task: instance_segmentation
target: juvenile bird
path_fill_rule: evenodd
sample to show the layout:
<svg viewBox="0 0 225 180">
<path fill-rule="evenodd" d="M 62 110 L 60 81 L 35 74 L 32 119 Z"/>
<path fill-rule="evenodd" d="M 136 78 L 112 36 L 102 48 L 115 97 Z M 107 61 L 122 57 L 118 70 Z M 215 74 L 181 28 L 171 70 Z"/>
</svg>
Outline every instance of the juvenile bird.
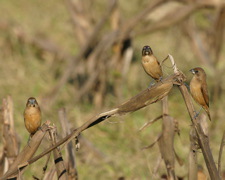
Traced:
<svg viewBox="0 0 225 180">
<path fill-rule="evenodd" d="M 150 46 L 144 46 L 142 50 L 142 65 L 146 73 L 152 77 L 152 78 L 156 80 L 156 82 L 160 81 L 161 80 L 163 75 L 161 67 L 157 59 L 154 55 L 152 49 L 151 50 Z"/>
<path fill-rule="evenodd" d="M 41 111 L 39 106 L 35 98 L 34 97 L 30 97 L 27 102 L 26 107 L 24 113 L 24 120 L 25 126 L 28 131 L 29 132 L 31 137 L 32 137 L 41 125 Z"/>
<path fill-rule="evenodd" d="M 196 102 L 202 106 L 202 107 L 206 112 L 210 120 L 211 120 L 211 118 L 209 110 L 209 99 L 206 80 L 206 75 L 205 71 L 201 68 L 200 67 L 196 67 L 196 68 L 190 70 L 194 76 L 193 77 L 190 83 L 190 91 L 193 98 Z"/>
</svg>

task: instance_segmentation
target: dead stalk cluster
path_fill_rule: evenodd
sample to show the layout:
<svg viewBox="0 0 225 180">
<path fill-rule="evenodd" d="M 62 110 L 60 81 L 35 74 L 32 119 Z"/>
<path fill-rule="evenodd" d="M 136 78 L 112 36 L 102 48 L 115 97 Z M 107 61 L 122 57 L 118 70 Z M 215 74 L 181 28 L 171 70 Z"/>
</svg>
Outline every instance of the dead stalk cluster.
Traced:
<svg viewBox="0 0 225 180">
<path fill-rule="evenodd" d="M 66 4 L 71 17 L 71 21 L 74 26 L 75 34 L 78 34 L 77 39 L 80 51 L 74 56 L 69 53 L 64 51 L 49 39 L 37 37 L 29 37 L 25 31 L 17 25 L 4 22 L 0 22 L 0 31 L 6 31 L 20 42 L 28 44 L 36 48 L 40 56 L 47 52 L 53 56 L 60 63 L 62 59 L 66 60 L 66 68 L 60 75 L 55 86 L 48 91 L 43 99 L 50 108 L 62 88 L 72 77 L 76 77 L 75 84 L 77 91 L 76 101 L 79 102 L 88 94 L 92 96 L 93 102 L 96 106 L 102 105 L 107 90 L 110 89 L 121 100 L 121 88 L 131 63 L 133 53 L 132 40 L 138 36 L 157 31 L 179 24 L 183 32 L 189 39 L 194 53 L 200 60 L 205 65 L 213 72 L 222 73 L 223 71 L 217 69 L 219 61 L 222 44 L 223 30 L 225 19 L 225 6 L 223 1 L 192 1 L 184 0 L 175 8 L 170 11 L 165 11 L 163 17 L 159 19 L 151 19 L 154 23 L 145 23 L 147 17 L 156 9 L 169 2 L 166 0 L 158 0 L 150 1 L 143 9 L 123 23 L 117 0 L 112 0 L 108 1 L 108 6 L 100 18 L 93 20 L 90 16 L 89 10 L 91 5 L 84 1 L 76 1 L 66 0 Z M 57 131 L 57 127 L 46 121 L 36 133 L 32 137 L 28 144 L 20 150 L 20 140 L 14 127 L 13 108 L 13 102 L 10 96 L 8 96 L 2 100 L 0 124 L 3 148 L 0 151 L 0 180 L 16 177 L 20 179 L 27 166 L 35 163 L 38 159 L 46 158 L 46 162 L 43 165 L 43 173 L 38 176 L 33 176 L 34 179 L 51 179 L 55 176 L 61 179 L 78 179 L 78 175 L 75 158 L 75 154 L 74 150 L 79 144 L 78 140 L 86 142 L 81 133 L 85 130 L 111 117 L 124 115 L 138 110 L 158 101 L 162 101 L 162 115 L 146 123 L 140 130 L 141 131 L 156 121 L 162 118 L 162 131 L 158 136 L 153 144 L 143 148 L 146 149 L 151 147 L 157 143 L 167 171 L 167 179 L 177 179 L 175 165 L 175 160 L 177 160 L 181 166 L 183 163 L 174 149 L 174 139 L 175 133 L 179 131 L 177 127 L 177 121 L 169 115 L 168 104 L 168 95 L 172 88 L 179 88 L 191 119 L 189 165 L 188 173 L 189 179 L 197 179 L 199 171 L 197 165 L 197 152 L 201 149 L 210 178 L 214 180 L 220 179 L 221 163 L 222 152 L 224 143 L 225 135 L 223 137 L 219 154 L 218 167 L 216 165 L 211 152 L 207 130 L 202 119 L 204 118 L 195 117 L 195 112 L 191 97 L 184 83 L 186 80 L 185 76 L 178 68 L 172 56 L 168 55 L 173 68 L 173 73 L 158 82 L 149 88 L 144 90 L 127 101 L 108 111 L 98 114 L 94 116 L 79 127 L 71 129 L 64 109 L 59 110 L 59 119 L 62 127 L 61 138 L 59 138 Z M 215 19 L 212 36 L 205 38 L 199 36 L 198 30 L 189 18 L 195 12 L 201 9 L 210 9 L 213 8 L 217 9 L 218 15 Z M 107 77 L 112 68 L 114 71 L 114 79 L 112 89 L 108 87 Z M 215 86 L 214 91 L 214 100 L 219 99 L 219 94 L 221 86 L 221 78 Z M 48 147 L 38 155 L 34 156 L 43 141 Z M 55 166 L 49 167 L 49 163 L 52 154 L 54 160 Z M 101 31 L 106 27 L 106 23 L 110 24 L 110 30 L 106 31 Z M 61 149 L 65 148 L 65 156 L 62 156 Z M 72 142 L 75 138 L 77 142 L 75 147 Z M 78 77 L 84 78 L 84 81 L 79 81 Z M 157 174 L 157 165 L 153 173 Z M 95 152 L 99 157 L 104 155 Z M 122 72 L 118 77 L 117 72 Z M 90 142 L 88 147 L 91 148 Z M 109 54 L 113 49 L 113 53 Z M 48 143 L 45 142 L 47 138 Z"/>
<path fill-rule="evenodd" d="M 182 166 L 182 161 L 174 150 L 174 140 L 176 121 L 169 115 L 167 95 L 175 86 L 179 88 L 185 102 L 193 125 L 190 135 L 191 143 L 189 165 L 189 177 L 196 178 L 197 176 L 197 162 L 196 153 L 198 149 L 201 149 L 211 179 L 220 179 L 219 173 L 212 155 L 209 145 L 209 140 L 207 135 L 200 122 L 200 118 L 195 116 L 194 109 L 190 95 L 184 83 L 186 79 L 183 73 L 177 68 L 173 57 L 169 55 L 171 61 L 174 69 L 174 74 L 168 76 L 149 88 L 145 90 L 113 109 L 99 114 L 86 121 L 83 125 L 71 131 L 68 121 L 66 117 L 65 109 L 61 109 L 59 112 L 59 116 L 60 122 L 63 128 L 63 138 L 59 140 L 56 131 L 58 129 L 47 120 L 36 133 L 32 137 L 28 144 L 19 152 L 19 144 L 13 122 L 13 103 L 11 97 L 3 98 L 2 109 L 2 115 L 4 151 L 2 151 L 0 168 L 2 176 L 1 179 L 6 179 L 10 177 L 20 177 L 28 165 L 30 165 L 39 159 L 47 156 L 47 160 L 43 168 L 43 173 L 42 177 L 34 177 L 37 179 L 48 179 L 56 174 L 61 179 L 78 179 L 78 174 L 76 168 L 74 149 L 71 139 L 79 138 L 79 135 L 85 130 L 113 116 L 119 116 L 136 111 L 149 105 L 162 100 L 162 116 L 159 117 L 150 122 L 146 123 L 141 129 L 142 130 L 158 119 L 162 118 L 162 132 L 154 143 L 158 143 L 163 161 L 164 160 L 167 171 L 168 178 L 173 179 L 177 179 L 175 171 L 175 158 Z M 48 133 L 49 140 L 49 148 L 46 149 L 38 155 L 34 156 L 44 138 Z M 48 171 L 46 171 L 51 153 L 53 154 L 55 165 L 56 166 Z M 66 158 L 62 157 L 61 150 L 62 146 L 66 148 Z M 220 153 L 222 154 L 222 149 Z"/>
</svg>

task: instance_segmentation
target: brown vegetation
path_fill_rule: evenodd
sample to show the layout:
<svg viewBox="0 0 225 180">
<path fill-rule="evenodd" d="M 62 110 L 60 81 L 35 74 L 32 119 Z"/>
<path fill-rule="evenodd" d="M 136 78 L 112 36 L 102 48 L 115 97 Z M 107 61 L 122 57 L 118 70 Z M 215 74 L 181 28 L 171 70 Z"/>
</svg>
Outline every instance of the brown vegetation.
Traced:
<svg viewBox="0 0 225 180">
<path fill-rule="evenodd" d="M 105 3 L 95 1 L 102 11 L 97 11 L 96 4 L 90 1 L 65 0 L 65 9 L 69 12 L 71 29 L 70 34 L 70 42 L 74 43 L 76 48 L 71 50 L 55 42 L 48 33 L 41 35 L 37 33 L 30 34 L 21 24 L 10 19 L 0 19 L 0 31 L 4 36 L 0 40 L 0 45 L 4 44 L 5 51 L 2 56 L 14 55 L 14 51 L 26 51 L 21 47 L 29 47 L 32 55 L 48 67 L 44 78 L 47 82 L 42 93 L 37 93 L 41 101 L 40 105 L 44 112 L 51 118 L 51 122 L 47 121 L 42 125 L 41 129 L 37 131 L 28 144 L 20 150 L 20 143 L 14 123 L 12 98 L 4 92 L 1 96 L 5 97 L 2 102 L 0 126 L 1 130 L 0 171 L 0 179 L 6 179 L 10 177 L 21 177 L 26 170 L 27 166 L 37 162 L 36 161 L 42 158 L 43 174 L 31 175 L 36 179 L 52 179 L 56 177 L 63 179 L 79 179 L 79 167 L 76 163 L 78 154 L 73 150 L 78 148 L 80 141 L 89 151 L 84 153 L 83 158 L 89 153 L 93 153 L 96 158 L 107 160 L 104 154 L 83 136 L 82 132 L 112 117 L 118 117 L 139 110 L 154 103 L 162 101 L 162 114 L 144 125 L 140 131 L 162 118 L 162 131 L 158 135 L 154 143 L 142 149 L 151 149 L 157 143 L 167 172 L 166 179 L 178 179 L 175 165 L 177 160 L 180 165 L 184 163 L 175 150 L 175 132 L 179 133 L 177 121 L 170 111 L 168 107 L 178 108 L 170 105 L 169 93 L 178 88 L 184 98 L 180 101 L 185 103 L 191 120 L 189 152 L 189 169 L 184 176 L 188 175 L 190 179 L 196 179 L 202 173 L 206 179 L 206 175 L 197 165 L 199 164 L 197 156 L 199 150 L 201 150 L 209 175 L 211 179 L 221 179 L 223 169 L 221 163 L 224 141 L 224 134 L 221 142 L 220 149 L 216 155 L 210 147 L 212 133 L 217 133 L 216 129 L 220 113 L 219 108 L 213 108 L 211 129 L 207 130 L 207 122 L 204 115 L 195 118 L 195 111 L 192 99 L 185 84 L 188 74 L 181 72 L 187 70 L 185 56 L 193 53 L 199 60 L 195 65 L 199 64 L 207 69 L 211 81 L 209 85 L 212 90 L 211 96 L 214 104 L 219 106 L 224 90 L 223 79 L 224 75 L 223 48 L 225 17 L 225 3 L 221 1 L 194 1 L 188 0 L 176 1 L 158 0 L 140 2 L 140 7 L 135 7 L 136 12 L 126 18 L 126 12 L 121 10 L 122 2 L 115 0 L 110 0 Z M 129 71 L 132 67 L 132 58 L 136 56 L 141 57 L 140 50 L 136 50 L 134 43 L 138 39 L 160 31 L 176 27 L 182 35 L 178 42 L 177 51 L 185 36 L 190 46 L 188 52 L 180 59 L 176 58 L 176 64 L 171 54 L 161 63 L 165 74 L 163 79 L 150 88 L 141 91 L 124 103 L 124 90 L 129 78 Z M 72 102 L 71 109 L 82 104 L 92 104 L 95 109 L 102 109 L 106 106 L 111 106 L 109 95 L 113 95 L 114 105 L 117 101 L 117 106 L 107 111 L 97 114 L 84 123 L 83 119 L 86 115 L 82 115 L 82 123 L 70 123 L 65 110 L 61 108 Z M 157 179 L 163 174 L 159 171 L 160 157 L 158 163 L 152 162 L 156 166 L 152 176 Z M 24 92 L 31 86 L 35 89 L 29 93 L 36 91 L 33 80 L 28 83 L 23 78 L 21 87 L 26 86 Z M 59 123 L 52 121 L 55 117 L 52 112 L 56 104 L 61 109 L 58 113 Z M 199 15 L 206 16 L 213 13 L 213 19 L 211 15 L 205 26 L 205 21 L 199 23 Z M 167 73 L 165 69 L 168 64 L 168 57 L 171 61 L 173 72 Z M 17 93 L 17 99 L 30 95 L 24 93 Z M 68 101 L 62 101 L 60 97 L 62 90 Z M 50 164 L 51 154 L 53 154 L 55 166 Z M 31 68 L 31 73 L 35 74 L 36 67 L 34 64 Z M 115 172 L 117 178 L 126 178 L 126 177 Z M 135 88 L 136 92 L 141 89 L 136 84 L 131 88 Z M 48 86 L 48 76 L 52 78 L 51 85 Z M 28 61 L 20 61 L 15 67 Z M 143 78 L 136 74 L 131 77 L 138 76 L 140 82 Z M 161 48 L 160 47 L 152 47 L 154 51 Z M 215 162 L 218 153 L 218 166 Z M 179 39 L 175 36 L 169 40 Z M 44 144 L 44 150 L 39 147 Z M 20 74 L 27 74 L 23 70 Z M 177 97 L 179 92 L 172 96 Z M 12 68 L 8 63 L 8 69 Z M 43 160 L 47 155 L 47 161 Z M 75 138 L 76 144 L 72 143 Z M 35 78 L 35 83 L 39 84 Z M 129 92 L 127 96 L 132 96 Z M 183 110 L 182 115 L 187 110 Z"/>
</svg>

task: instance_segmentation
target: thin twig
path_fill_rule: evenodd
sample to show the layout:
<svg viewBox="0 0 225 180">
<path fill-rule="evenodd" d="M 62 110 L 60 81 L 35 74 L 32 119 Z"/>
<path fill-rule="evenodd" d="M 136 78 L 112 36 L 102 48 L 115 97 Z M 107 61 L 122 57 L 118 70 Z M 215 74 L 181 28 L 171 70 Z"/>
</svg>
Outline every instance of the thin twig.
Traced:
<svg viewBox="0 0 225 180">
<path fill-rule="evenodd" d="M 176 152 L 174 149 L 174 151 L 175 157 L 177 161 L 180 166 L 183 166 L 184 162 L 179 156 Z"/>
<path fill-rule="evenodd" d="M 45 175 L 48 165 L 51 155 L 51 154 L 50 152 L 47 156 L 47 159 L 45 164 L 43 168 L 43 172 L 41 180 L 42 179 L 43 179 Z"/>
<path fill-rule="evenodd" d="M 218 162 L 218 171 L 221 177 L 221 162 L 222 156 L 223 148 L 225 144 L 225 132 L 224 130 L 223 136 L 221 142 L 219 153 Z"/>
<path fill-rule="evenodd" d="M 163 117 L 162 115 L 161 115 L 157 117 L 153 119 L 152 119 L 144 124 L 139 130 L 140 131 L 142 131 L 146 128 L 151 125 L 155 122 Z"/>
<path fill-rule="evenodd" d="M 155 177 L 158 176 L 157 173 L 159 169 L 162 159 L 161 155 L 160 155 L 157 160 L 156 164 L 153 171 L 153 174 Z"/>
<path fill-rule="evenodd" d="M 151 144 L 140 149 L 143 150 L 151 148 L 158 142 L 162 135 L 162 133 L 160 133 L 154 142 Z"/>
<path fill-rule="evenodd" d="M 180 72 L 177 67 L 173 57 L 172 55 L 168 54 L 170 60 L 175 74 L 179 73 Z"/>
<path fill-rule="evenodd" d="M 160 66 L 162 66 L 165 61 L 169 58 L 169 55 L 167 55 L 166 58 L 165 58 L 160 62 Z"/>
</svg>

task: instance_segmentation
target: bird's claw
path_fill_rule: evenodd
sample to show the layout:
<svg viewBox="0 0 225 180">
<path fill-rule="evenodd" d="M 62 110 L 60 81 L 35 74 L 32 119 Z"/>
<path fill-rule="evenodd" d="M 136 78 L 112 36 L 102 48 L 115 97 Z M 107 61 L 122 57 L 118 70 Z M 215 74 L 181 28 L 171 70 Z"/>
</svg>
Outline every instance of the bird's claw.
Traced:
<svg viewBox="0 0 225 180">
<path fill-rule="evenodd" d="M 194 111 L 195 115 L 194 114 L 194 119 L 195 119 L 199 116 L 200 112 L 196 113 L 196 111 Z"/>
<path fill-rule="evenodd" d="M 159 80 L 163 85 L 163 80 L 162 82 L 163 77 L 161 76 L 159 79 Z"/>
<path fill-rule="evenodd" d="M 189 91 L 190 91 L 190 86 L 186 83 L 184 83 L 184 84 Z"/>
<path fill-rule="evenodd" d="M 31 148 L 30 143 L 31 139 L 31 135 L 30 135 L 27 143 L 30 148 Z"/>
<path fill-rule="evenodd" d="M 202 107 L 199 111 L 199 112 L 194 111 L 195 115 L 194 114 L 194 119 L 196 119 L 199 115 L 202 109 Z"/>
<path fill-rule="evenodd" d="M 42 128 L 41 127 L 40 125 L 37 130 L 42 130 L 40 131 L 44 132 Z"/>
<path fill-rule="evenodd" d="M 154 82 L 150 82 L 149 87 L 148 85 L 148 89 L 152 89 L 150 88 L 156 84 Z"/>
</svg>

